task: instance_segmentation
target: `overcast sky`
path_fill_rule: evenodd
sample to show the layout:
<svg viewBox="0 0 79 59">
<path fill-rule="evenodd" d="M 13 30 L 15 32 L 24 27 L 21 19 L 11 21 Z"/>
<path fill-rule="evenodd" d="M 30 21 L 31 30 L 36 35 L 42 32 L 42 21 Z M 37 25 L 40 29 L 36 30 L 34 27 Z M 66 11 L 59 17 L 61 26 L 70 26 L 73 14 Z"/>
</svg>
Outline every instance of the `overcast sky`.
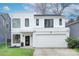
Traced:
<svg viewBox="0 0 79 59">
<path fill-rule="evenodd" d="M 21 3 L 23 4 L 19 3 L 0 3 L 0 12 L 12 13 L 17 12 L 34 12 L 34 9 L 32 5 L 30 4 L 25 3 L 27 4 L 25 4 Z M 76 4 L 72 4 L 72 5 L 69 6 L 71 7 L 66 8 L 64 12 L 64 15 L 70 18 L 74 18 L 79 15 L 79 5 L 78 4 L 74 5 Z M 77 9 L 76 13 L 75 11 L 74 13 L 73 9 Z"/>
</svg>

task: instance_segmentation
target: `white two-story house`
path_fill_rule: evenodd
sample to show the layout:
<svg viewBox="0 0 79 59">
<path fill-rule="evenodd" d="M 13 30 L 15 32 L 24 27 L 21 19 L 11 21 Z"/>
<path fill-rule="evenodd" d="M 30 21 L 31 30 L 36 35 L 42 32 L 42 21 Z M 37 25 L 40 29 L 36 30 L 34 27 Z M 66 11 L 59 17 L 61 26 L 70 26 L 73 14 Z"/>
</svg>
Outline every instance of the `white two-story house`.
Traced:
<svg viewBox="0 0 79 59">
<path fill-rule="evenodd" d="M 35 15 L 31 13 L 13 13 L 15 14 L 11 14 L 11 46 L 15 46 L 26 47 L 30 46 L 28 47 L 42 47 L 40 48 L 48 47 L 53 48 L 55 47 L 60 48 L 65 47 L 63 48 L 67 47 L 67 42 L 66 44 L 65 38 L 66 40 L 68 36 L 69 38 L 69 28 L 67 28 L 66 29 L 65 24 L 68 19 L 63 16 L 57 15 Z"/>
</svg>

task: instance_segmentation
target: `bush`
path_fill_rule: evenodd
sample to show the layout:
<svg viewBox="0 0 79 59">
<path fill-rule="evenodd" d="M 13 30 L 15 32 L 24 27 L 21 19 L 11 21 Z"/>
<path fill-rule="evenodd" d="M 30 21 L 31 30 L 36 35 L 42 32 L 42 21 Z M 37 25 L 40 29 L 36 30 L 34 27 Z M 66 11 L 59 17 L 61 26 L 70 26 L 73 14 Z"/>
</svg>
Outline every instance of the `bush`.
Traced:
<svg viewBox="0 0 79 59">
<path fill-rule="evenodd" d="M 66 39 L 67 44 L 68 42 L 68 47 L 71 48 L 78 48 L 79 46 L 79 39 L 74 37 L 70 37 Z"/>
</svg>

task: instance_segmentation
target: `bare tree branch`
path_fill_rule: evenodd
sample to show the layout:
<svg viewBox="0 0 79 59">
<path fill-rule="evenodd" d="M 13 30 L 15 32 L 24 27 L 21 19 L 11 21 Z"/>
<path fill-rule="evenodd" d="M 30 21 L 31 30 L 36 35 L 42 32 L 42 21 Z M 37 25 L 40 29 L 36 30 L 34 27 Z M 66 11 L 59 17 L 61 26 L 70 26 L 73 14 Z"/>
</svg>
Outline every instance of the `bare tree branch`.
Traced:
<svg viewBox="0 0 79 59">
<path fill-rule="evenodd" d="M 69 7 L 71 7 L 72 4 L 70 3 L 35 3 L 37 4 L 32 4 L 34 7 L 34 11 L 38 14 L 51 14 L 60 15 L 64 14 L 65 10 Z M 75 10 L 75 9 L 74 8 L 74 10 Z M 77 9 L 77 11 L 78 11 L 78 10 Z M 73 12 L 72 11 L 72 13 L 73 13 Z"/>
<path fill-rule="evenodd" d="M 46 14 L 47 6 L 47 4 L 45 3 L 37 3 L 33 6 L 36 7 L 34 9 L 36 13 L 42 14 Z"/>
<path fill-rule="evenodd" d="M 72 4 L 66 3 L 53 3 L 55 4 L 51 4 L 50 3 L 51 7 L 53 6 L 54 8 L 51 8 L 51 9 L 53 13 L 58 15 L 62 15 L 62 14 L 64 10 L 65 9 L 71 5 Z"/>
</svg>

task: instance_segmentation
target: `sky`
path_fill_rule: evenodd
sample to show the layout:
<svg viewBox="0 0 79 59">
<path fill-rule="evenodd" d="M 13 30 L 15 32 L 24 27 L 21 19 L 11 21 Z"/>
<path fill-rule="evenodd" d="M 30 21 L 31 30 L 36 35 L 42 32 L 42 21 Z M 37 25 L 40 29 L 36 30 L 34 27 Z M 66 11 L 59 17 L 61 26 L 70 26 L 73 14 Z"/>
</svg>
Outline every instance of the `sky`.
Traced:
<svg viewBox="0 0 79 59">
<path fill-rule="evenodd" d="M 34 12 L 34 7 L 31 4 L 25 3 L 23 4 L 23 3 L 0 3 L 0 13 L 9 13 L 10 14 L 10 13 L 14 13 L 14 12 Z M 65 13 L 64 14 L 66 17 L 68 17 L 68 18 L 74 18 L 75 19 L 77 16 L 79 16 L 79 12 L 73 12 L 73 9 L 77 9 L 77 11 L 79 11 L 79 4 L 77 4 L 75 5 L 73 4 L 71 5 L 71 7 L 66 8 Z M 73 12 L 73 13 L 72 12 Z"/>
<path fill-rule="evenodd" d="M 32 5 L 28 4 L 25 4 L 21 3 L 23 4 L 19 3 L 0 3 L 0 12 L 12 13 L 17 12 L 32 12 L 34 11 L 30 9 L 32 9 Z"/>
</svg>

